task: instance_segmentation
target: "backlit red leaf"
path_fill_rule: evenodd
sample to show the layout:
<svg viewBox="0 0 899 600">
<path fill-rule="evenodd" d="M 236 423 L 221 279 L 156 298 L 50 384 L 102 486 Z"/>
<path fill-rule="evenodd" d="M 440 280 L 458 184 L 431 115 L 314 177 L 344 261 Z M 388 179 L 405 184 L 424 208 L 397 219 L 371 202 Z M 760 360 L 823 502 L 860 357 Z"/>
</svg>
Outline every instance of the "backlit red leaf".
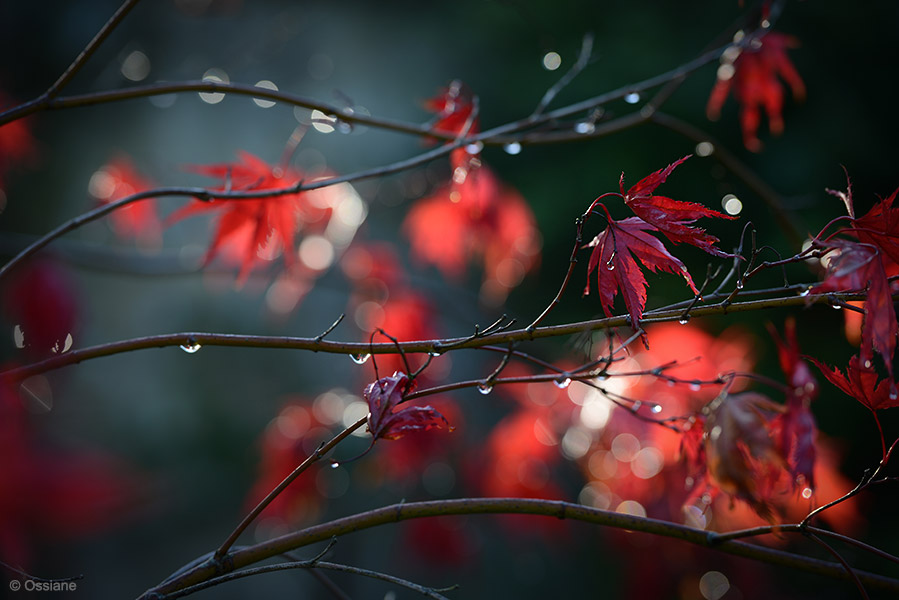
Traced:
<svg viewBox="0 0 899 600">
<path fill-rule="evenodd" d="M 899 264 L 899 207 L 892 207 L 899 188 L 888 197 L 879 201 L 863 216 L 854 220 L 854 231 L 861 242 L 874 245 L 887 257 L 894 263 Z M 851 200 L 851 189 L 847 194 Z"/>
<path fill-rule="evenodd" d="M 330 187 L 317 190 L 257 199 L 203 202 L 198 200 L 177 211 L 168 218 L 169 223 L 197 214 L 213 211 L 220 213 L 218 224 L 206 257 L 207 264 L 219 253 L 240 264 L 238 283 L 245 281 L 252 268 L 259 263 L 282 255 L 289 267 L 293 263 L 295 254 L 294 243 L 297 232 L 302 229 L 307 233 L 324 231 L 330 219 L 332 202 L 327 201 Z M 303 174 L 296 170 L 273 167 L 249 153 L 242 152 L 237 163 L 192 167 L 193 172 L 223 179 L 223 185 L 217 189 L 252 191 L 287 188 L 303 180 Z"/>
<path fill-rule="evenodd" d="M 635 216 L 616 222 L 607 213 L 609 226 L 587 245 L 593 248 L 588 265 L 588 283 L 584 293 L 589 294 L 589 277 L 596 270 L 596 283 L 601 305 L 607 316 L 612 316 L 615 295 L 621 292 L 633 326 L 638 327 L 645 306 L 647 294 L 646 290 L 647 284 L 637 260 L 652 271 L 665 271 L 682 275 L 695 294 L 699 293 L 685 265 L 667 251 L 662 242 L 648 233 L 656 228 Z"/>
<path fill-rule="evenodd" d="M 119 155 L 109 161 L 92 175 L 89 185 L 89 191 L 100 203 L 107 204 L 153 187 L 151 182 L 138 173 L 131 160 L 125 155 Z M 158 247 L 161 243 L 161 225 L 155 209 L 154 199 L 145 199 L 117 209 L 108 215 L 116 235 L 124 239 L 137 239 L 152 247 Z"/>
<path fill-rule="evenodd" d="M 517 190 L 502 183 L 486 165 L 471 164 L 470 160 L 466 167 L 457 166 L 452 182 L 438 188 L 433 194 L 417 201 L 408 214 L 403 224 L 403 231 L 410 238 L 415 260 L 435 265 L 449 278 L 458 279 L 464 273 L 466 263 L 480 258 L 484 269 L 484 279 L 481 296 L 484 301 L 494 305 L 502 302 L 510 289 L 518 285 L 526 273 L 535 267 L 539 259 L 540 239 L 533 213 L 525 200 Z"/>
<path fill-rule="evenodd" d="M 889 283 L 887 279 L 882 258 L 876 246 L 871 244 L 839 239 L 831 239 L 825 244 L 833 249 L 828 264 L 824 281 L 809 290 L 814 293 L 858 291 L 867 289 L 864 318 L 862 328 L 860 358 L 864 367 L 870 368 L 874 351 L 881 353 L 888 372 L 892 378 L 892 360 L 895 352 L 897 335 L 899 331 Z"/>
<path fill-rule="evenodd" d="M 688 155 L 642 179 L 625 193 L 623 188 L 624 174 L 620 180 L 620 189 L 625 202 L 638 217 L 652 225 L 674 243 L 686 243 L 697 247 L 708 253 L 723 257 L 733 256 L 713 246 L 720 240 L 713 235 L 706 233 L 703 229 L 688 225 L 703 217 L 731 219 L 736 218 L 708 208 L 700 204 L 678 201 L 666 197 L 652 195 L 656 188 L 663 183 L 675 168 L 691 156 Z"/>
<path fill-rule="evenodd" d="M 426 431 L 431 429 L 449 427 L 447 420 L 440 413 L 430 406 L 423 407 L 413 406 L 397 411 L 395 409 L 414 388 L 414 384 L 405 373 L 397 371 L 391 376 L 382 378 L 368 385 L 363 392 L 363 398 L 369 406 L 368 429 L 375 439 L 396 439 L 412 431 Z"/>
<path fill-rule="evenodd" d="M 783 131 L 783 87 L 779 79 L 783 79 L 790 87 L 795 99 L 802 100 L 805 96 L 805 85 L 786 53 L 787 49 L 798 47 L 798 42 L 794 37 L 770 31 L 765 36 L 752 41 L 749 46 L 737 51 L 736 57 L 726 52 L 718 72 L 718 79 L 710 95 L 706 110 L 709 119 L 716 120 L 720 117 L 721 109 L 731 89 L 741 106 L 740 119 L 745 148 L 756 153 L 761 150 L 762 144 L 758 137 L 762 108 L 766 113 L 771 133 L 778 135 Z"/>
<path fill-rule="evenodd" d="M 456 80 L 452 82 L 436 96 L 427 100 L 424 105 L 426 109 L 437 114 L 435 120 L 431 126 L 432 130 L 443 133 L 460 134 L 465 131 L 465 127 L 471 117 L 474 107 L 472 91 L 461 81 Z M 476 133 L 478 129 L 477 119 L 473 119 L 467 133 Z"/>
<path fill-rule="evenodd" d="M 854 398 L 872 411 L 895 407 L 899 406 L 899 397 L 891 396 L 891 380 L 885 379 L 880 381 L 877 372 L 870 368 L 864 368 L 860 363 L 858 356 L 852 356 L 849 361 L 845 376 L 837 367 L 832 369 L 816 359 L 810 357 L 811 360 L 828 380 L 848 395 Z"/>
</svg>

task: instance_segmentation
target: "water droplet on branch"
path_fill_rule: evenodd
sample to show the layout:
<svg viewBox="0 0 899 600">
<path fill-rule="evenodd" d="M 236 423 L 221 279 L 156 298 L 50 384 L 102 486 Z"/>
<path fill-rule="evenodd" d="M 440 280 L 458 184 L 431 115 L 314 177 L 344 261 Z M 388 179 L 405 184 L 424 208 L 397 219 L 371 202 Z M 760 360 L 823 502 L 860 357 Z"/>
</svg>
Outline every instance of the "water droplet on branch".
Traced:
<svg viewBox="0 0 899 600">
<path fill-rule="evenodd" d="M 185 353 L 192 354 L 198 352 L 202 346 L 197 342 L 191 338 L 184 344 L 180 345 L 180 347 Z"/>
<path fill-rule="evenodd" d="M 366 363 L 370 359 L 370 354 L 351 354 L 350 357 L 354 363 L 361 365 Z"/>
<path fill-rule="evenodd" d="M 482 382 L 478 384 L 478 390 L 482 395 L 486 395 L 491 393 L 493 389 L 492 385 L 486 382 Z"/>
<path fill-rule="evenodd" d="M 554 380 L 554 384 L 560 389 L 564 389 L 568 388 L 571 383 L 571 378 L 567 378 L 562 379 Z"/>
</svg>

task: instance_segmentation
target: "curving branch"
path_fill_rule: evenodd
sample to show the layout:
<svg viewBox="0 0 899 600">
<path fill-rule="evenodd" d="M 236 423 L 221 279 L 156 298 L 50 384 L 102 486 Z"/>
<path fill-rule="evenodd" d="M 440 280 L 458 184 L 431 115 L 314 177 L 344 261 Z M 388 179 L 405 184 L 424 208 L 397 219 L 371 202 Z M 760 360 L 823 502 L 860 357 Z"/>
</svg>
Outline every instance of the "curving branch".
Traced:
<svg viewBox="0 0 899 600">
<path fill-rule="evenodd" d="M 836 579 L 850 579 L 843 564 L 811 558 L 785 551 L 732 540 L 720 542 L 715 533 L 665 521 L 602 510 L 564 501 L 517 498 L 468 498 L 396 504 L 323 523 L 270 540 L 237 550 L 227 555 L 227 569 L 236 570 L 281 554 L 338 536 L 404 520 L 439 516 L 485 514 L 528 514 L 571 520 L 614 528 L 640 532 L 673 539 L 737 556 Z M 147 591 L 141 598 L 148 600 L 203 582 L 220 575 L 221 564 L 207 561 Z M 899 593 L 899 580 L 868 572 L 853 570 L 857 580 L 866 586 Z M 780 530 L 777 526 L 771 526 L 770 533 Z"/>
</svg>

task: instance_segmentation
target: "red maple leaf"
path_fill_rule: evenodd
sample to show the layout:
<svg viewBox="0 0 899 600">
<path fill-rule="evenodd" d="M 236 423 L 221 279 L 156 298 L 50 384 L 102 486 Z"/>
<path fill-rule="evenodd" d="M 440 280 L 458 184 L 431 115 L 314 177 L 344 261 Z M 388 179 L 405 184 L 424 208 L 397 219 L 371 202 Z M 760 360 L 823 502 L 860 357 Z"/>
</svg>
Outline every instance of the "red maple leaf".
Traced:
<svg viewBox="0 0 899 600">
<path fill-rule="evenodd" d="M 129 157 L 123 154 L 113 158 L 92 175 L 89 185 L 89 192 L 103 204 L 107 204 L 142 191 L 153 188 L 153 184 L 138 173 Z M 118 236 L 123 239 L 136 238 L 156 248 L 161 244 L 161 225 L 152 199 L 145 199 L 117 209 L 109 214 L 113 229 Z"/>
<path fill-rule="evenodd" d="M 870 368 L 864 368 L 860 363 L 859 356 L 852 356 L 849 361 L 845 376 L 838 368 L 831 368 L 816 359 L 809 357 L 827 379 L 845 393 L 858 401 L 872 411 L 895 407 L 899 406 L 899 397 L 891 390 L 892 382 L 888 379 L 880 380 L 877 372 Z"/>
<path fill-rule="evenodd" d="M 888 372 L 892 378 L 892 360 L 895 353 L 898 327 L 891 291 L 881 254 L 876 245 L 840 239 L 831 239 L 820 244 L 831 249 L 824 281 L 810 289 L 811 293 L 858 291 L 867 290 L 861 340 L 860 358 L 865 368 L 870 368 L 874 350 L 881 354 Z"/>
<path fill-rule="evenodd" d="M 527 203 L 517 190 L 503 184 L 488 167 L 468 157 L 468 166 L 457 166 L 452 182 L 437 189 L 433 194 L 417 201 L 408 214 L 403 224 L 403 231 L 410 237 L 414 259 L 435 265 L 449 278 L 458 279 L 463 273 L 467 261 L 481 256 L 484 266 L 484 280 L 481 292 L 482 299 L 491 304 L 502 303 L 510 289 L 518 285 L 526 273 L 535 267 L 539 259 L 540 242 L 535 217 Z"/>
<path fill-rule="evenodd" d="M 652 225 L 675 244 L 686 243 L 697 247 L 710 254 L 723 257 L 734 257 L 713 246 L 720 240 L 702 229 L 688 225 L 703 217 L 735 219 L 736 217 L 723 214 L 696 203 L 678 201 L 662 196 L 654 195 L 655 189 L 664 182 L 676 167 L 692 156 L 687 155 L 673 163 L 645 177 L 632 186 L 626 193 L 624 189 L 624 172 L 620 178 L 620 193 L 625 202 L 639 218 Z"/>
<path fill-rule="evenodd" d="M 240 263 L 239 283 L 244 282 L 250 271 L 260 260 L 267 260 L 281 252 L 288 266 L 294 262 L 294 240 L 297 232 L 302 228 L 307 232 L 323 231 L 329 221 L 331 209 L 327 202 L 317 202 L 316 198 L 329 192 L 325 189 L 258 199 L 204 202 L 199 200 L 180 209 L 169 217 L 168 223 L 209 211 L 221 212 L 217 227 L 205 260 L 207 264 L 220 252 L 225 251 Z M 287 188 L 303 180 L 303 174 L 295 170 L 272 167 L 260 159 L 243 151 L 238 162 L 192 168 L 195 172 L 224 180 L 220 189 L 255 191 Z"/>
<path fill-rule="evenodd" d="M 879 201 L 863 216 L 853 220 L 853 228 L 860 241 L 876 246 L 892 263 L 899 264 L 899 207 L 892 207 L 899 188 L 888 197 Z M 836 191 L 836 194 L 846 198 L 847 206 L 852 207 L 851 185 L 845 193 Z"/>
<path fill-rule="evenodd" d="M 771 419 L 782 409 L 763 395 L 751 392 L 732 395 L 723 394 L 708 406 L 705 424 L 705 453 L 709 478 L 714 485 L 722 491 L 745 501 L 762 517 L 771 520 L 773 516 L 771 504 L 775 484 L 786 462 L 772 436 Z"/>
<path fill-rule="evenodd" d="M 785 325 L 784 339 L 779 337 L 773 327 L 768 327 L 777 344 L 781 367 L 790 385 L 787 395 L 786 411 L 776 416 L 771 423 L 774 438 L 779 442 L 779 451 L 785 458 L 791 474 L 795 479 L 800 476 L 810 489 L 815 489 L 814 472 L 816 457 L 815 439 L 817 428 L 810 406 L 818 394 L 818 385 L 806 363 L 801 357 L 793 319 L 788 319 Z"/>
<path fill-rule="evenodd" d="M 588 283 L 584 291 L 585 295 L 589 293 L 589 278 L 595 269 L 598 294 L 605 315 L 611 317 L 615 296 L 621 291 L 633 327 L 637 328 L 642 317 L 647 295 L 646 291 L 647 283 L 636 259 L 653 272 L 660 270 L 682 275 L 695 294 L 699 293 L 685 265 L 667 251 L 662 242 L 648 233 L 657 229 L 640 218 L 632 217 L 619 221 L 614 221 L 604 206 L 600 205 L 606 213 L 609 226 L 586 246 L 593 248 L 587 268 Z"/>
<path fill-rule="evenodd" d="M 753 39 L 748 46 L 740 50 L 735 59 L 726 52 L 722 59 L 722 64 L 718 71 L 718 78 L 708 100 L 706 111 L 709 119 L 716 120 L 720 117 L 721 109 L 731 89 L 741 106 L 740 119 L 745 148 L 754 152 L 760 151 L 762 146 L 757 134 L 761 121 L 761 109 L 766 111 L 771 133 L 777 135 L 783 131 L 782 109 L 783 105 L 783 88 L 779 77 L 788 83 L 795 99 L 802 100 L 805 96 L 805 85 L 787 55 L 786 50 L 799 46 L 796 38 L 770 30 L 764 37 Z"/>
<path fill-rule="evenodd" d="M 450 427 L 447 421 L 440 413 L 430 406 L 421 407 L 413 406 L 396 411 L 396 408 L 414 388 L 414 383 L 405 373 L 398 371 L 391 376 L 382 378 L 368 385 L 363 392 L 363 398 L 369 405 L 368 428 L 374 439 L 397 439 L 412 431 L 425 431 L 436 428 Z"/>
<path fill-rule="evenodd" d="M 464 131 L 474 109 L 474 98 L 470 89 L 461 81 L 455 80 L 433 97 L 425 101 L 424 106 L 428 110 L 437 114 L 431 126 L 432 130 L 443 133 L 460 134 Z M 479 127 L 476 117 L 468 128 L 468 133 L 476 133 Z"/>
</svg>

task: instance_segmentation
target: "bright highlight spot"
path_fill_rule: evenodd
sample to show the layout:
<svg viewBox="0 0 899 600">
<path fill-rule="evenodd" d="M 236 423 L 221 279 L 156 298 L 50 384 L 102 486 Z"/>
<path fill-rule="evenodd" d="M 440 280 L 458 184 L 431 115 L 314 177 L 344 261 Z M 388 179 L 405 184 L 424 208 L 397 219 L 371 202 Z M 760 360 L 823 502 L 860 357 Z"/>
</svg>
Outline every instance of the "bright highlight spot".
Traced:
<svg viewBox="0 0 899 600">
<path fill-rule="evenodd" d="M 223 70 L 215 68 L 207 70 L 202 79 L 205 82 L 210 82 L 228 84 L 230 80 L 227 74 Z M 225 94 L 214 92 L 199 92 L 198 94 L 201 100 L 209 104 L 216 104 L 224 100 Z"/>
<path fill-rule="evenodd" d="M 552 51 L 545 54 L 542 60 L 543 67 L 547 70 L 552 71 L 556 70 L 560 67 L 562 62 L 561 57 L 558 53 Z"/>
<path fill-rule="evenodd" d="M 261 80 L 254 85 L 260 88 L 274 91 L 278 91 L 278 86 L 269 80 Z M 264 108 L 268 108 L 274 106 L 276 103 L 270 100 L 265 100 L 257 98 L 254 98 L 253 101 L 257 106 Z"/>
<path fill-rule="evenodd" d="M 139 50 L 135 50 L 128 55 L 123 61 L 121 67 L 121 72 L 128 80 L 137 82 L 145 79 L 149 74 L 151 65 L 147 56 Z"/>
<path fill-rule="evenodd" d="M 722 573 L 717 571 L 708 571 L 701 578 L 699 584 L 700 591 L 703 597 L 707 600 L 718 600 L 724 596 L 729 590 L 730 586 L 728 578 Z"/>
<path fill-rule="evenodd" d="M 640 102 L 641 98 L 640 94 L 635 92 L 627 94 L 624 98 L 625 102 L 631 104 L 635 104 Z"/>
<path fill-rule="evenodd" d="M 312 126 L 318 131 L 322 133 L 330 133 L 334 131 L 337 121 L 336 117 L 328 115 L 317 109 L 316 109 L 311 112 L 311 118 Z"/>
<path fill-rule="evenodd" d="M 575 427 L 571 427 L 566 432 L 563 437 L 561 444 L 562 453 L 567 459 L 576 460 L 582 458 L 589 450 L 592 443 L 592 438 L 590 434 L 582 429 Z"/>
<path fill-rule="evenodd" d="M 743 206 L 741 201 L 734 194 L 727 194 L 722 199 L 722 206 L 729 215 L 738 215 L 742 210 Z"/>
<path fill-rule="evenodd" d="M 642 518 L 646 518 L 647 514 L 645 508 L 638 502 L 632 500 L 628 500 L 620 503 L 614 511 L 622 514 L 626 514 Z"/>
<path fill-rule="evenodd" d="M 639 440 L 633 434 L 627 433 L 621 433 L 613 439 L 611 446 L 611 450 L 616 459 L 623 462 L 630 462 L 634 460 L 641 449 Z"/>
<path fill-rule="evenodd" d="M 330 241 L 321 236 L 307 236 L 301 243 L 298 251 L 299 257 L 303 264 L 312 270 L 319 271 L 326 269 L 332 264 L 335 256 L 334 248 Z"/>
<path fill-rule="evenodd" d="M 695 147 L 695 152 L 697 156 L 704 157 L 710 156 L 714 151 L 714 146 L 709 142 L 705 141 L 698 143 Z"/>
<path fill-rule="evenodd" d="M 521 144 L 517 142 L 513 142 L 505 145 L 504 149 L 506 153 L 512 155 L 516 155 L 520 153 L 522 148 Z"/>
</svg>

